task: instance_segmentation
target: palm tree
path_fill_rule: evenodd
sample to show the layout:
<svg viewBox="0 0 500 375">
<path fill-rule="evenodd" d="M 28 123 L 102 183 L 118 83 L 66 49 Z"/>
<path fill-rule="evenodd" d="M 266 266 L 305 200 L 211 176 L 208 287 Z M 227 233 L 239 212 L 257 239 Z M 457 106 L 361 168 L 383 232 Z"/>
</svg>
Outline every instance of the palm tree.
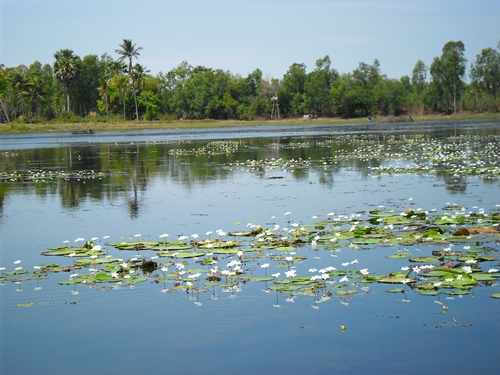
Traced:
<svg viewBox="0 0 500 375">
<path fill-rule="evenodd" d="M 47 102 L 45 95 L 47 94 L 44 88 L 43 83 L 39 76 L 34 76 L 30 77 L 28 81 L 25 85 L 25 88 L 21 95 L 28 100 L 30 104 L 30 112 L 31 116 L 37 118 L 38 116 L 38 103 L 40 102 L 44 103 Z"/>
<path fill-rule="evenodd" d="M 109 92 L 110 80 L 106 79 L 101 80 L 101 84 L 97 89 L 100 95 L 104 100 L 105 101 L 106 115 L 106 121 L 109 122 L 109 111 L 108 107 L 109 101 Z"/>
<path fill-rule="evenodd" d="M 6 73 L 4 69 L 4 64 L 0 63 L 0 105 L 2 110 L 5 115 L 6 119 L 7 122 L 10 123 L 9 115 L 8 114 L 7 107 L 6 103 L 2 100 L 3 95 L 6 90 L 8 86 L 7 80 L 6 77 L 7 77 Z"/>
<path fill-rule="evenodd" d="M 137 81 L 137 89 L 142 91 L 144 98 L 146 106 L 146 113 L 148 110 L 148 106 L 146 93 L 145 86 L 145 78 L 146 74 L 150 72 L 147 68 L 139 64 L 135 64 L 134 67 L 134 77 Z"/>
<path fill-rule="evenodd" d="M 142 50 L 142 47 L 136 47 L 136 45 L 132 43 L 131 39 L 124 39 L 122 44 L 119 45 L 120 49 L 116 49 L 115 52 L 119 54 L 120 56 L 117 61 L 122 61 L 126 58 L 130 59 L 129 60 L 129 64 L 128 71 L 129 75 L 132 80 L 132 87 L 134 87 L 133 74 L 132 60 L 135 56 L 136 60 L 140 54 L 139 51 Z M 135 104 L 136 116 L 136 120 L 139 120 L 136 93 L 135 88 L 133 91 Z"/>
<path fill-rule="evenodd" d="M 14 69 L 9 72 L 7 78 L 11 87 L 12 87 L 13 91 L 12 96 L 13 94 L 12 105 L 17 107 L 12 109 L 15 114 L 20 113 L 21 116 L 24 116 L 24 100 L 22 94 L 25 88 L 26 80 L 26 74 L 27 68 L 21 65 Z"/>
<path fill-rule="evenodd" d="M 128 82 L 128 78 L 123 74 L 122 73 L 118 73 L 113 76 L 112 80 L 112 84 L 119 90 L 120 94 L 120 99 L 122 102 L 123 106 L 123 110 L 124 120 L 126 120 L 126 105 L 125 96 Z"/>
<path fill-rule="evenodd" d="M 55 53 L 54 56 L 56 60 L 54 63 L 54 75 L 59 82 L 63 84 L 66 87 L 67 105 L 66 111 L 69 112 L 70 104 L 69 97 L 69 93 L 68 89 L 70 84 L 74 82 L 77 78 L 80 72 L 81 68 L 81 62 L 80 58 L 74 54 L 72 50 L 67 49 L 63 49 Z"/>
</svg>

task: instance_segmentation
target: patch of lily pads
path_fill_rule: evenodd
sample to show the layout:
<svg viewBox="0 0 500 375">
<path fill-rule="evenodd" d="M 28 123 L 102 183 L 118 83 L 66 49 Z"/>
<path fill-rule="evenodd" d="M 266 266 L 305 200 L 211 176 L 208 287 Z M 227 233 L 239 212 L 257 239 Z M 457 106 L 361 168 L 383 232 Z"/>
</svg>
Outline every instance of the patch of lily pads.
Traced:
<svg viewBox="0 0 500 375">
<path fill-rule="evenodd" d="M 498 224 L 478 225 L 477 220 L 457 220 L 465 209 L 460 206 L 446 206 L 443 212 L 408 209 L 398 210 L 370 210 L 368 216 L 358 213 L 347 215 L 328 214 L 326 220 L 311 222 L 303 221 L 286 223 L 291 229 L 286 231 L 274 223 L 265 225 L 248 224 L 248 231 L 217 232 L 217 237 L 201 239 L 195 234 L 190 241 L 185 235 L 174 241 L 166 241 L 166 235 L 159 236 L 158 240 L 144 240 L 136 237 L 133 241 L 107 242 L 97 246 L 94 241 L 76 240 L 77 246 L 54 246 L 43 252 L 44 256 L 71 259 L 71 266 L 45 262 L 29 272 L 21 267 L 11 270 L 2 270 L 1 282 L 23 283 L 30 280 L 46 281 L 51 273 L 68 272 L 68 280 L 60 280 L 59 285 L 85 285 L 101 291 L 111 291 L 119 287 L 133 287 L 139 283 L 149 281 L 163 286 L 162 291 L 170 293 L 182 292 L 215 295 L 218 290 L 229 291 L 233 297 L 247 283 L 265 283 L 266 290 L 285 296 L 319 296 L 326 301 L 333 295 L 342 302 L 370 289 L 375 284 L 400 284 L 386 291 L 392 293 L 406 293 L 414 292 L 419 295 L 434 296 L 444 293 L 450 296 L 468 294 L 481 285 L 491 285 L 498 281 L 500 272 L 490 265 L 498 261 Z M 396 251 L 384 257 L 395 263 L 405 262 L 406 266 L 387 274 L 357 267 L 358 260 L 339 264 L 335 267 L 329 265 L 340 250 L 349 251 L 363 250 L 367 251 L 394 246 Z M 317 260 L 320 254 L 326 254 L 325 268 L 305 270 L 311 250 Z M 109 250 L 136 252 L 129 260 L 110 255 Z M 463 241 L 463 250 L 454 249 L 459 243 Z M 482 217 L 492 217 L 489 213 L 482 211 Z M 455 227 L 460 221 L 460 231 Z M 454 220 L 446 219 L 446 214 Z"/>
</svg>

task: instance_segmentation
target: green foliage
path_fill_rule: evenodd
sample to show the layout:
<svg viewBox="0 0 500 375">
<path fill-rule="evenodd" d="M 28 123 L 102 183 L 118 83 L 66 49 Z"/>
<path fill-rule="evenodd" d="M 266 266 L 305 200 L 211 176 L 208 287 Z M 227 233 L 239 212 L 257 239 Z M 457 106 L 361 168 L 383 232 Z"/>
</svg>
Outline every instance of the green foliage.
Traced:
<svg viewBox="0 0 500 375">
<path fill-rule="evenodd" d="M 89 54 L 82 59 L 66 48 L 55 53 L 53 66 L 36 62 L 28 66 L 0 67 L 0 111 L 8 122 L 20 117 L 23 123 L 35 123 L 49 120 L 83 122 L 92 113 L 103 114 L 96 121 L 143 119 L 147 120 L 185 118 L 189 119 L 248 120 L 270 117 L 274 102 L 278 104 L 280 117 L 299 117 L 310 114 L 321 116 L 364 117 L 377 115 L 400 116 L 411 113 L 416 106 L 422 112 L 455 112 L 461 108 L 473 111 L 498 111 L 500 83 L 500 52 L 491 48 L 484 49 L 477 56 L 470 69 L 471 84 L 464 83 L 466 60 L 464 56 L 465 46 L 461 41 L 445 43 L 441 56 L 434 59 L 429 68 L 419 59 L 410 75 L 395 79 L 382 74 L 378 59 L 371 64 L 362 62 L 351 72 L 340 75 L 332 66 L 328 55 L 318 59 L 313 70 L 308 73 L 304 63 L 293 63 L 281 79 L 264 79 L 261 69 L 256 69 L 245 77 L 227 71 L 201 66 L 194 67 L 184 61 L 170 71 L 153 76 L 146 67 L 132 63 L 142 49 L 127 39 L 116 49 L 117 61 L 105 53 L 100 56 Z M 74 113 L 60 117 L 66 110 Z M 429 70 L 431 81 L 426 81 Z"/>
<path fill-rule="evenodd" d="M 456 114 L 457 108 L 457 102 L 463 93 L 465 84 L 463 80 L 465 74 L 466 64 L 466 60 L 464 56 L 465 49 L 464 44 L 460 41 L 456 42 L 450 41 L 443 48 L 441 58 L 436 57 L 431 65 L 430 71 L 432 78 L 431 84 L 434 103 L 433 104 L 434 108 L 438 110 L 446 110 L 451 113 L 451 108 Z"/>
</svg>

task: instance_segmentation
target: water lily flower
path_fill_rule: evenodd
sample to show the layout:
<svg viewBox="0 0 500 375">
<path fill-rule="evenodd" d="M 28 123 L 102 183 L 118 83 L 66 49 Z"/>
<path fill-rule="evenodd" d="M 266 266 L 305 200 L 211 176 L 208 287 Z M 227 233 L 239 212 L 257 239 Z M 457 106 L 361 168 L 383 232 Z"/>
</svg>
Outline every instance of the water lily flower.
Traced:
<svg viewBox="0 0 500 375">
<path fill-rule="evenodd" d="M 499 272 L 499 270 L 494 268 L 490 269 L 489 268 L 488 273 L 495 273 Z"/>
<path fill-rule="evenodd" d="M 261 268 L 267 268 L 271 265 L 269 263 L 265 263 L 261 265 Z"/>
<path fill-rule="evenodd" d="M 362 269 L 358 272 L 360 273 L 364 276 L 367 276 L 370 272 L 369 273 L 368 269 Z"/>
<path fill-rule="evenodd" d="M 23 261 L 21 260 L 18 260 L 14 261 L 14 264 L 19 264 Z"/>
<path fill-rule="evenodd" d="M 291 271 L 287 271 L 286 270 L 285 275 L 287 278 L 292 278 L 296 276 L 296 270 L 289 270 Z"/>
<path fill-rule="evenodd" d="M 465 266 L 461 268 L 463 269 L 465 273 L 469 274 L 473 272 L 471 267 L 469 266 Z"/>
<path fill-rule="evenodd" d="M 347 276 L 345 276 L 338 281 L 342 283 L 347 282 L 345 283 L 349 282 L 349 280 Z"/>
<path fill-rule="evenodd" d="M 273 279 L 274 278 L 278 278 L 280 275 L 279 271 L 278 273 L 276 273 L 272 274 Z"/>
</svg>

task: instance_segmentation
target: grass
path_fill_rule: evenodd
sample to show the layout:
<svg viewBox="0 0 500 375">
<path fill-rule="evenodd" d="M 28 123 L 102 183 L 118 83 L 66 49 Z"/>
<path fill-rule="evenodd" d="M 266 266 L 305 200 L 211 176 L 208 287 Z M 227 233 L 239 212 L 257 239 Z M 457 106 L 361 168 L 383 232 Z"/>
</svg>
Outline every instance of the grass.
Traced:
<svg viewBox="0 0 500 375">
<path fill-rule="evenodd" d="M 109 122 L 59 123 L 52 122 L 33 124 L 27 124 L 20 122 L 15 122 L 8 124 L 0 124 L 0 134 L 21 134 L 38 133 L 71 132 L 84 129 L 91 129 L 96 132 L 109 131 L 143 130 L 150 129 L 196 129 L 253 126 L 286 126 L 316 124 L 356 124 L 360 123 L 364 124 L 367 122 L 366 118 L 340 119 L 342 118 L 321 118 L 314 120 L 310 120 L 302 118 L 289 118 L 278 120 L 260 120 L 248 121 L 226 120 L 180 120 L 158 121 L 131 121 Z M 472 119 L 493 119 L 500 118 L 500 113 L 479 114 L 463 113 L 465 114 L 447 115 L 437 115 L 413 116 L 414 122 L 435 121 L 446 121 Z M 375 117 L 372 122 L 387 122 L 385 117 Z"/>
</svg>

